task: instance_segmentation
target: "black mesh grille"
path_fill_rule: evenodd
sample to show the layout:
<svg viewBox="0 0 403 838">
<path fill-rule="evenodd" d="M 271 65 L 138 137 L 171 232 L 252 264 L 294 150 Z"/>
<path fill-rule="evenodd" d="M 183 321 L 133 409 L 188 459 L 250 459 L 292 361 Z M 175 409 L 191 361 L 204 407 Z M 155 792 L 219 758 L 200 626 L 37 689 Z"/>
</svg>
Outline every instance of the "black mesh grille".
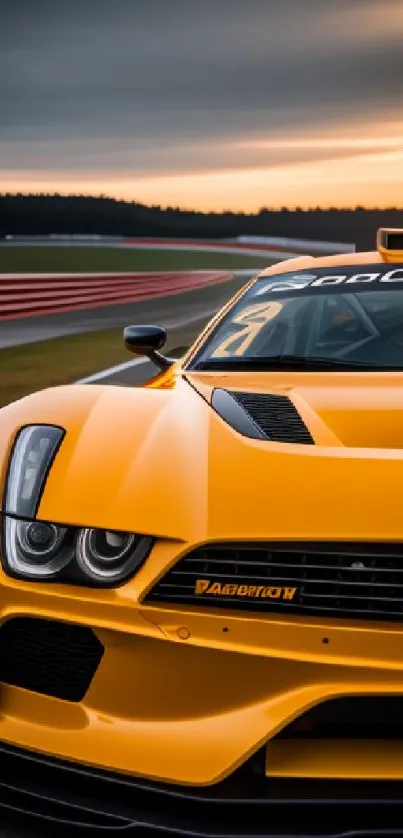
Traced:
<svg viewBox="0 0 403 838">
<path fill-rule="evenodd" d="M 31 618 L 15 618 L 7 621 L 0 627 L 0 682 L 61 699 L 74 702 L 82 700 L 100 663 L 103 653 L 103 647 L 91 629 L 67 623 Z"/>
<path fill-rule="evenodd" d="M 287 396 L 260 393 L 231 391 L 231 394 L 261 429 L 268 438 L 274 441 L 288 443 L 314 444 L 310 433 L 293 404 Z"/>
<path fill-rule="evenodd" d="M 403 620 L 403 544 L 333 543 L 243 543 L 239 544 L 220 544 L 199 548 L 185 556 L 156 584 L 147 597 L 147 601 L 155 601 L 268 612 L 278 612 L 342 616 L 353 618 Z"/>
</svg>

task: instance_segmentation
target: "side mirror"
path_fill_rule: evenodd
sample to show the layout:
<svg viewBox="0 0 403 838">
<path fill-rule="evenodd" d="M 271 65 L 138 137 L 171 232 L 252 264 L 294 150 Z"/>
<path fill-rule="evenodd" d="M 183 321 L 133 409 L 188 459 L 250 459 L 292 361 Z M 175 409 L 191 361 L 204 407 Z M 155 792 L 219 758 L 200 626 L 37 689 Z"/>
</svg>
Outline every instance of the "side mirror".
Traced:
<svg viewBox="0 0 403 838">
<path fill-rule="evenodd" d="M 167 332 L 163 327 L 150 325 L 127 326 L 124 330 L 124 344 L 128 351 L 136 355 L 145 356 L 149 358 L 153 363 L 163 370 L 167 369 L 175 363 L 175 359 L 164 356 L 158 350 L 164 346 L 167 338 Z"/>
</svg>

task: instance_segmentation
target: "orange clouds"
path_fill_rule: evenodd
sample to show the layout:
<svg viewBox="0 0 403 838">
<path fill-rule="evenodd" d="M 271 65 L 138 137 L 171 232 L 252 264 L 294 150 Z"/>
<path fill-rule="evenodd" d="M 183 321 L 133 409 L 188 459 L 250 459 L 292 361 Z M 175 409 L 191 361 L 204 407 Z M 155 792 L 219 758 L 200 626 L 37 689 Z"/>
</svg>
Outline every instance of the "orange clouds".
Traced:
<svg viewBox="0 0 403 838">
<path fill-rule="evenodd" d="M 210 167 L 206 170 L 149 174 L 111 172 L 99 170 L 87 174 L 83 172 L 29 171 L 0 172 L 2 188 L 9 191 L 59 191 L 65 193 L 107 194 L 121 198 L 149 203 L 219 211 L 225 209 L 254 211 L 263 206 L 353 206 L 360 204 L 371 206 L 401 206 L 403 202 L 403 122 L 379 119 L 370 124 L 329 127 L 311 134 L 260 137 L 227 142 L 217 149 L 217 168 Z M 231 164 L 239 153 L 242 161 L 236 165 Z M 225 166 L 225 152 L 229 163 Z"/>
</svg>

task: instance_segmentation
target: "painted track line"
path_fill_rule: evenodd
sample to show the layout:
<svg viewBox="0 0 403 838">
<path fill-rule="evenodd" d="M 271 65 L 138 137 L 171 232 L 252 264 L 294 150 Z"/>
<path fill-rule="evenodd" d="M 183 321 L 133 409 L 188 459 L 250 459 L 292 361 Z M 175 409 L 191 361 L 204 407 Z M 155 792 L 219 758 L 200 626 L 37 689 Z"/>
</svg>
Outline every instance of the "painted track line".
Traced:
<svg viewBox="0 0 403 838">
<path fill-rule="evenodd" d="M 75 384 L 88 384 L 103 380 L 142 364 L 150 363 L 149 358 L 137 358 L 99 371 L 76 381 Z M 189 327 L 203 320 L 207 321 L 214 317 L 217 312 L 217 307 L 194 316 L 188 316 L 184 318 L 177 318 L 172 320 L 166 324 L 167 331 Z M 233 272 L 233 276 L 236 276 L 247 279 L 251 278 L 259 272 L 259 270 L 244 269 L 240 269 Z"/>
<path fill-rule="evenodd" d="M 95 382 L 112 376 L 120 372 L 141 364 L 149 363 L 149 358 L 138 358 L 106 369 L 86 377 L 75 382 L 75 384 L 84 384 L 95 383 Z"/>
<path fill-rule="evenodd" d="M 149 358 L 145 358 L 133 359 L 95 373 L 85 377 L 75 382 L 75 384 L 82 384 L 93 383 L 111 377 L 116 374 L 141 364 L 150 363 Z M 217 309 L 215 309 L 193 317 L 189 317 L 173 320 L 166 325 L 167 331 L 181 328 L 185 328 L 203 320 L 209 320 L 217 313 Z"/>
</svg>

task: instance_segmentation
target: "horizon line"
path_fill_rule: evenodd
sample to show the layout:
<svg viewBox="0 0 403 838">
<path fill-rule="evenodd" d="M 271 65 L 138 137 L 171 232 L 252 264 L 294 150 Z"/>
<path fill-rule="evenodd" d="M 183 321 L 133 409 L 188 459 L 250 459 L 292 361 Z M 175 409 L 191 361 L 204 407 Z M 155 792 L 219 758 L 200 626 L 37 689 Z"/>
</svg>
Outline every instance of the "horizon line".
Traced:
<svg viewBox="0 0 403 838">
<path fill-rule="evenodd" d="M 371 212 L 403 212 L 403 206 L 379 206 L 360 204 L 349 206 L 322 205 L 318 204 L 307 207 L 302 207 L 298 205 L 286 206 L 263 206 L 251 212 L 227 209 L 217 210 L 205 210 L 169 204 L 144 203 L 133 198 L 132 200 L 102 193 L 88 193 L 38 192 L 0 192 L 0 199 L 13 198 L 52 198 L 102 200 L 130 206 L 141 206 L 152 210 L 169 211 L 207 215 L 236 215 L 257 216 L 266 212 L 320 212 L 354 212 L 358 211 Z"/>
</svg>

